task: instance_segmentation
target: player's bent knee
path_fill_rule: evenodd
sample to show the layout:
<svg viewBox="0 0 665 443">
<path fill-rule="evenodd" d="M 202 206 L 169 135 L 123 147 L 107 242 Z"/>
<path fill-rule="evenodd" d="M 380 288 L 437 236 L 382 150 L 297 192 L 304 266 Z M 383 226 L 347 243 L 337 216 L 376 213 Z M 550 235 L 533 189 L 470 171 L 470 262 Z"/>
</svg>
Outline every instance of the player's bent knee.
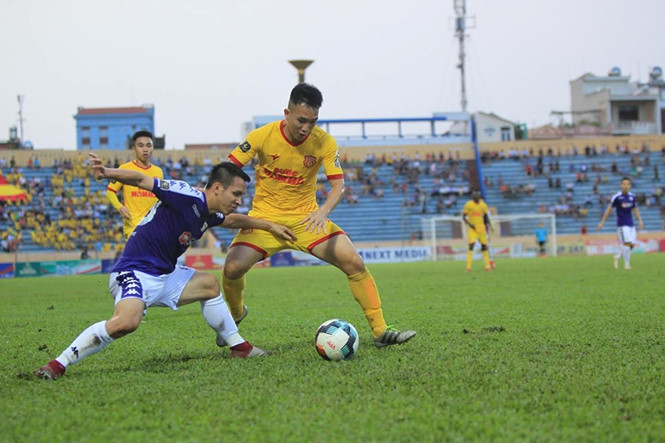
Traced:
<svg viewBox="0 0 665 443">
<path fill-rule="evenodd" d="M 140 327 L 141 317 L 116 316 L 106 322 L 106 328 L 109 335 L 115 339 L 124 336 L 133 332 Z"/>
<path fill-rule="evenodd" d="M 242 265 L 240 261 L 235 260 L 229 261 L 227 260 L 224 265 L 223 274 L 225 278 L 232 280 L 236 280 L 242 278 L 247 271 Z"/>
<path fill-rule="evenodd" d="M 486 251 L 488 249 L 486 244 L 482 244 L 481 246 L 481 250 L 484 251 Z"/>
<path fill-rule="evenodd" d="M 468 249 L 469 251 L 473 251 L 475 244 L 475 243 L 473 244 L 469 244 Z"/>
<path fill-rule="evenodd" d="M 211 274 L 203 274 L 203 286 L 205 294 L 209 299 L 217 297 L 221 291 L 219 281 L 217 277 Z"/>
<path fill-rule="evenodd" d="M 355 275 L 364 272 L 366 268 L 363 260 L 361 256 L 357 253 L 352 256 L 345 259 L 339 259 L 335 265 L 344 272 L 348 276 Z"/>
</svg>

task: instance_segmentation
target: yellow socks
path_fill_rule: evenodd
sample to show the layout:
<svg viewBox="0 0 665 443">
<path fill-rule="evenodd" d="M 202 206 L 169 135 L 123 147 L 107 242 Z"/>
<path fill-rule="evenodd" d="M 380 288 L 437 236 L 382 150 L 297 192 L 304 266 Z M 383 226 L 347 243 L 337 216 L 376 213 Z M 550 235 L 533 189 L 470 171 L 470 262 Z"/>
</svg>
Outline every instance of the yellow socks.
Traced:
<svg viewBox="0 0 665 443">
<path fill-rule="evenodd" d="M 473 258 L 473 252 L 472 250 L 468 250 L 467 253 L 467 258 L 466 267 L 467 269 L 471 269 L 471 266 Z"/>
<path fill-rule="evenodd" d="M 357 302 L 361 305 L 365 316 L 372 330 L 374 337 L 377 337 L 386 330 L 386 326 L 381 307 L 381 302 L 374 279 L 367 269 L 364 271 L 354 275 L 348 276 L 349 285 L 352 293 Z"/>
<path fill-rule="evenodd" d="M 485 265 L 485 269 L 489 269 L 490 267 L 489 251 L 487 250 L 486 250 L 482 252 L 483 256 L 484 263 Z"/>
<path fill-rule="evenodd" d="M 245 276 L 236 280 L 227 279 L 222 273 L 222 283 L 223 293 L 232 315 L 235 321 L 243 315 L 243 290 L 245 286 Z"/>
</svg>

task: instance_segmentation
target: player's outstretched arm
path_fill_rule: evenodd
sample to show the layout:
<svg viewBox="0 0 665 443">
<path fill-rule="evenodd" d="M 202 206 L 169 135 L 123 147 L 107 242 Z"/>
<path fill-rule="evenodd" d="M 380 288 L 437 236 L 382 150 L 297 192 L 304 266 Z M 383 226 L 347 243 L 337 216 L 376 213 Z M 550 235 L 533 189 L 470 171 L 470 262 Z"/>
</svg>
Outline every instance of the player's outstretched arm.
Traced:
<svg viewBox="0 0 665 443">
<path fill-rule="evenodd" d="M 226 216 L 226 217 L 222 226 L 231 229 L 259 229 L 267 231 L 282 239 L 293 242 L 297 240 L 296 236 L 285 226 L 273 222 L 252 217 L 241 214 L 232 213 Z"/>
<path fill-rule="evenodd" d="M 100 180 L 104 178 L 116 180 L 124 184 L 142 188 L 146 190 L 152 191 L 154 183 L 154 179 L 140 172 L 130 170 L 105 167 L 101 159 L 96 155 L 92 153 L 89 153 L 91 161 L 90 166 L 94 173 L 96 179 Z"/>
</svg>

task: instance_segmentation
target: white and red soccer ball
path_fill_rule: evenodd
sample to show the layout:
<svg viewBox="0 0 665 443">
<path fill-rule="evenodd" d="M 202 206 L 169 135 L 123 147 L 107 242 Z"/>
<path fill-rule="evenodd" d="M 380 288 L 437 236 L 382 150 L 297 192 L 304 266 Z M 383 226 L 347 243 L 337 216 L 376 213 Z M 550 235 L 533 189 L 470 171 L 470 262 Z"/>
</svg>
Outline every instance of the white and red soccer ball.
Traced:
<svg viewBox="0 0 665 443">
<path fill-rule="evenodd" d="M 319 326 L 315 336 L 315 344 L 318 354 L 326 360 L 338 361 L 341 360 L 349 360 L 354 356 L 358 349 L 359 341 L 357 332 L 353 325 L 341 319 L 333 319 L 325 322 Z"/>
</svg>

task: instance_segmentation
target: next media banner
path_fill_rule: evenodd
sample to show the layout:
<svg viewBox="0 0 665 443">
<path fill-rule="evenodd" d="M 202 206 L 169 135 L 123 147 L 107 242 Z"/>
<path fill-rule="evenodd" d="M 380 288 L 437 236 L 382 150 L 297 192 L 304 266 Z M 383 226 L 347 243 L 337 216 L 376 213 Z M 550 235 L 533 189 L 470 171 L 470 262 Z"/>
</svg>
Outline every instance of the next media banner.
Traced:
<svg viewBox="0 0 665 443">
<path fill-rule="evenodd" d="M 358 251 L 365 263 L 387 263 L 408 262 L 425 261 L 431 259 L 431 248 L 427 246 L 415 246 L 411 247 L 390 247 L 368 248 L 359 248 Z"/>
</svg>

